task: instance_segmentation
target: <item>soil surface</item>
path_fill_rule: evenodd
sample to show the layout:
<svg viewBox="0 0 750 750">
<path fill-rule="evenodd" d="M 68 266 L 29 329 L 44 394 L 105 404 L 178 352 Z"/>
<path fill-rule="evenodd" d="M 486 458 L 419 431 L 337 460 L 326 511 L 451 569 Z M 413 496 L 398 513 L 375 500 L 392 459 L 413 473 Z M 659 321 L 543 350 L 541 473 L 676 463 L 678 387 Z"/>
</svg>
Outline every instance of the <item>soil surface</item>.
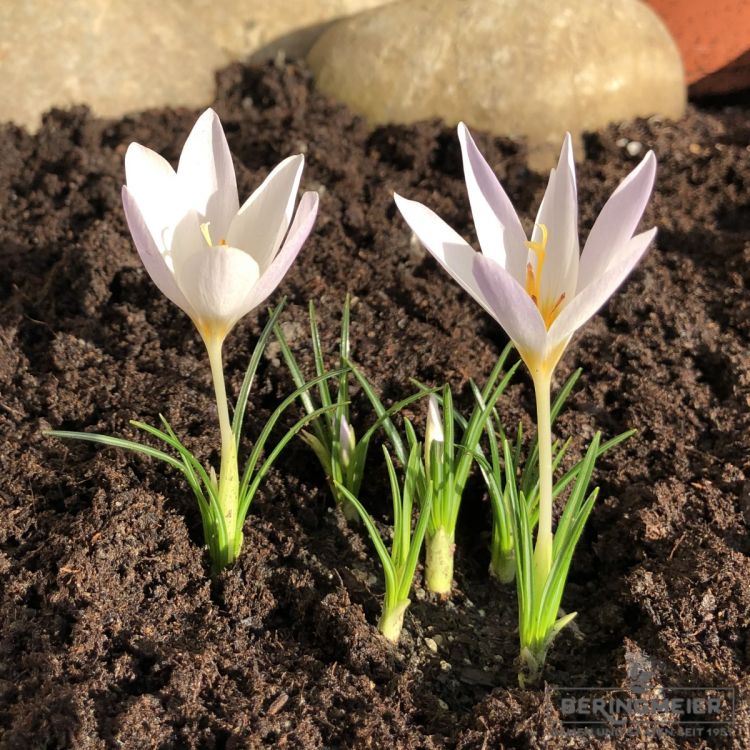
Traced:
<svg viewBox="0 0 750 750">
<path fill-rule="evenodd" d="M 659 226 L 656 244 L 619 292 L 572 342 L 557 372 L 558 386 L 579 365 L 584 376 L 555 428 L 558 436 L 574 436 L 574 458 L 600 428 L 606 438 L 633 426 L 639 434 L 600 461 L 594 477 L 602 492 L 574 559 L 564 607 L 580 616 L 552 647 L 542 687 L 521 690 L 516 684 L 516 590 L 488 578 L 490 511 L 480 480 L 469 483 L 459 523 L 454 597 L 444 604 L 424 592 L 420 569 L 400 646 L 384 644 L 375 630 L 384 584 L 368 540 L 335 512 L 321 469 L 302 441 L 292 443 L 262 486 L 246 523 L 244 553 L 234 568 L 212 578 L 195 501 L 178 472 L 145 457 L 42 436 L 48 428 L 88 430 L 133 437 L 132 418 L 154 423 L 162 411 L 195 454 L 217 466 L 217 417 L 205 351 L 189 319 L 154 288 L 131 243 L 119 200 L 125 148 L 134 139 L 175 161 L 198 112 L 185 110 L 150 111 L 115 122 L 95 119 L 84 109 L 51 112 L 37 136 L 6 125 L 0 136 L 0 748 L 426 748 L 519 748 L 750 747 L 750 635 L 750 116 L 747 100 L 691 110 L 681 122 L 638 121 L 587 136 L 578 167 L 581 227 L 586 229 L 619 181 L 651 147 L 660 159 L 656 190 L 642 224 Z M 506 340 L 502 332 L 411 238 L 391 199 L 393 190 L 428 204 L 468 239 L 474 236 L 455 131 L 437 122 L 372 129 L 344 108 L 316 94 L 305 69 L 281 61 L 263 68 L 235 66 L 220 73 L 216 103 L 235 158 L 241 197 L 247 195 L 285 155 L 306 153 L 303 188 L 321 191 L 317 227 L 273 301 L 289 295 L 283 325 L 295 353 L 312 372 L 305 306 L 314 299 L 332 367 L 344 293 L 352 292 L 352 355 L 390 403 L 412 391 L 411 376 L 433 384 L 449 381 L 463 410 L 471 403 L 468 380 L 486 378 Z M 630 698 L 703 685 L 736 690 L 734 729 L 699 724 L 702 737 L 561 737 L 560 687 L 613 687 Z M 523 144 L 477 134 L 477 140 L 530 229 L 547 177 L 527 170 Z M 273 345 L 264 359 L 249 404 L 244 452 L 292 383 Z M 229 392 L 236 394 L 266 311 L 256 311 L 238 325 L 225 344 Z M 389 497 L 380 449 L 374 448 L 361 498 L 378 521 L 388 522 Z M 520 372 L 500 406 L 508 425 L 521 420 L 533 435 L 533 401 L 528 377 Z M 353 399 L 354 427 L 360 432 L 373 418 L 360 394 Z M 424 404 L 411 411 L 421 430 Z"/>
</svg>

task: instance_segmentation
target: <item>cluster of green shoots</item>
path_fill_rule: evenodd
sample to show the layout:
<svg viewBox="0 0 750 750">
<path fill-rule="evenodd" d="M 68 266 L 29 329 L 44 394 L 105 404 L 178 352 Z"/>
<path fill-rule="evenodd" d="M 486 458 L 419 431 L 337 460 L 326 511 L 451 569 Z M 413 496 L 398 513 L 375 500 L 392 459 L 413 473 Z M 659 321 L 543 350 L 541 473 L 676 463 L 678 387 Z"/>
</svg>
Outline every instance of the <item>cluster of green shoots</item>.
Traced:
<svg viewBox="0 0 750 750">
<path fill-rule="evenodd" d="M 229 529 L 219 498 L 219 487 L 213 467 L 205 467 L 183 444 L 165 418 L 160 415 L 161 429 L 135 420 L 131 425 L 172 449 L 171 453 L 143 442 L 84 432 L 50 431 L 48 436 L 80 439 L 137 452 L 159 459 L 182 472 L 195 495 L 202 518 L 205 543 L 216 573 L 234 562 L 242 547 L 242 527 L 260 484 L 285 446 L 298 435 L 317 457 L 335 503 L 345 519 L 367 532 L 383 570 L 385 593 L 378 629 L 387 640 L 398 643 L 424 545 L 424 586 L 441 601 L 451 596 L 459 510 L 467 483 L 475 464 L 486 484 L 492 520 L 490 573 L 503 584 L 517 580 L 522 683 L 532 683 L 538 679 L 551 641 L 576 613 L 563 614 L 560 605 L 573 553 L 598 491 L 587 492 L 596 458 L 633 434 L 628 431 L 601 445 L 598 433 L 583 459 L 560 474 L 552 489 L 556 499 L 572 484 L 553 542 L 553 573 L 543 586 L 537 582 L 533 561 L 533 535 L 539 516 L 538 441 L 534 440 L 524 460 L 523 431 L 519 423 L 511 445 L 501 419 L 499 402 L 521 362 L 509 363 L 514 347 L 506 346 L 482 389 L 471 381 L 475 404 L 466 418 L 457 411 L 449 385 L 434 388 L 415 380 L 416 392 L 386 408 L 373 385 L 350 358 L 350 300 L 347 295 L 342 315 L 336 368 L 327 370 L 314 304 L 308 305 L 313 372 L 305 376 L 278 323 L 284 302 L 272 311 L 255 347 L 238 395 L 231 424 L 237 450 L 248 399 L 261 357 L 272 336 L 276 338 L 295 388 L 277 407 L 255 441 L 241 476 L 236 524 Z M 383 441 L 381 446 L 392 498 L 391 527 L 386 530 L 368 511 L 360 492 L 367 470 L 368 448 L 376 436 Z M 363 393 L 373 412 L 372 422 L 358 440 L 350 420 L 350 395 L 354 387 Z M 427 417 L 423 442 L 404 410 L 420 400 L 427 401 Z M 274 441 L 270 439 L 283 414 L 296 402 L 301 406 L 302 415 Z M 553 423 L 581 374 L 576 370 L 563 386 L 550 411 Z M 559 472 L 571 440 L 552 444 L 553 471 Z"/>
</svg>

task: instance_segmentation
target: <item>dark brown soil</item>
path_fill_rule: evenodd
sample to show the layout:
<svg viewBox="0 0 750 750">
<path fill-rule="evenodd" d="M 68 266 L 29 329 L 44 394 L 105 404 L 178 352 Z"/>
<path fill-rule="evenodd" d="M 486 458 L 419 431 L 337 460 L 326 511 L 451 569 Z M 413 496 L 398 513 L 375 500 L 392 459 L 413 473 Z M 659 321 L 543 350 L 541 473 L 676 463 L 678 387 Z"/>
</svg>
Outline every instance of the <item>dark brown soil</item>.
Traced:
<svg viewBox="0 0 750 750">
<path fill-rule="evenodd" d="M 177 472 L 135 455 L 42 437 L 44 428 L 87 429 L 132 437 L 131 417 L 154 422 L 162 411 L 199 457 L 216 464 L 217 419 L 205 353 L 190 321 L 151 284 L 130 241 L 119 199 L 125 148 L 134 139 L 176 160 L 196 111 L 151 111 L 116 122 L 93 119 L 85 109 L 50 113 L 37 136 L 9 126 L 0 129 L 0 552 L 0 748 L 427 748 L 750 747 L 750 635 L 750 132 L 748 103 L 691 111 L 681 122 L 640 121 L 588 136 L 578 168 L 582 227 L 588 227 L 610 192 L 636 162 L 623 139 L 654 148 L 660 161 L 657 186 L 643 225 L 659 225 L 656 245 L 618 294 L 575 340 L 558 371 L 559 383 L 577 366 L 585 368 L 580 386 L 558 425 L 558 435 L 574 435 L 578 455 L 597 428 L 609 436 L 633 426 L 639 435 L 601 461 L 594 478 L 603 490 L 575 558 L 564 608 L 579 611 L 580 637 L 570 628 L 551 650 L 544 689 L 520 690 L 516 683 L 515 590 L 487 579 L 489 508 L 480 483 L 470 484 L 460 522 L 454 600 L 442 605 L 417 588 L 399 648 L 384 644 L 375 630 L 383 584 L 368 542 L 335 514 L 320 468 L 300 442 L 290 447 L 262 487 L 245 526 L 245 551 L 236 566 L 212 580 L 195 502 Z M 241 195 L 246 195 L 284 155 L 306 152 L 305 189 L 320 189 L 322 201 L 316 229 L 276 296 L 289 295 L 284 326 L 301 361 L 312 361 L 305 333 L 307 300 L 317 304 L 327 349 L 333 356 L 343 293 L 353 292 L 353 355 L 389 401 L 410 393 L 409 377 L 453 385 L 464 407 L 470 402 L 467 378 L 485 379 L 506 339 L 501 331 L 411 239 L 390 198 L 394 190 L 427 203 L 468 238 L 472 233 L 455 132 L 436 122 L 372 130 L 345 109 L 315 94 L 305 70 L 282 64 L 261 69 L 236 66 L 221 73 L 216 104 L 236 160 Z M 645 665 L 653 686 L 721 686 L 739 691 L 733 735 L 701 739 L 554 739 L 560 718 L 552 686 L 612 686 L 630 690 L 633 664 Z M 478 138 L 521 214 L 534 216 L 546 179 L 526 168 L 523 146 L 505 139 Z M 261 366 L 246 425 L 248 445 L 291 382 L 272 348 Z M 229 386 L 235 394 L 266 312 L 260 311 L 239 324 L 226 345 Z M 379 451 L 373 451 L 362 501 L 385 521 L 388 498 Z M 534 417 L 529 384 L 522 374 L 501 404 L 509 424 Z M 361 399 L 354 399 L 355 428 L 371 419 Z"/>
</svg>

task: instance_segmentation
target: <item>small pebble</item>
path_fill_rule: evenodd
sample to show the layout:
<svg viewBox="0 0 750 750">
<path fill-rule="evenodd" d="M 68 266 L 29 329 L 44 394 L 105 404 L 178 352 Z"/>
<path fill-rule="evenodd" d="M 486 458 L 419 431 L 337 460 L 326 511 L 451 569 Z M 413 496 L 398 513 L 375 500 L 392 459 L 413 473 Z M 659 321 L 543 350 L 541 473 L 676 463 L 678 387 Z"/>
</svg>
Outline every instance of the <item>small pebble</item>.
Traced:
<svg viewBox="0 0 750 750">
<path fill-rule="evenodd" d="M 477 612 L 479 616 L 479 617 L 484 618 L 486 615 L 486 613 L 484 609 L 478 609 Z"/>
<path fill-rule="evenodd" d="M 642 152 L 643 148 L 643 144 L 637 141 L 632 141 L 627 144 L 626 149 L 627 153 L 631 156 L 636 156 Z"/>
<path fill-rule="evenodd" d="M 445 711 L 449 710 L 449 707 L 447 703 L 441 699 L 437 699 L 437 702 L 440 708 Z"/>
<path fill-rule="evenodd" d="M 440 660 L 440 666 L 441 670 L 446 672 L 451 670 L 452 668 L 451 664 L 444 660 Z"/>
<path fill-rule="evenodd" d="M 417 260 L 421 260 L 426 256 L 426 252 L 423 246 L 415 233 L 412 233 L 410 240 L 409 250 L 413 258 Z"/>
<path fill-rule="evenodd" d="M 268 712 L 267 712 L 269 716 L 273 716 L 283 709 L 289 699 L 289 695 L 285 693 L 281 693 L 272 703 L 269 707 Z"/>
<path fill-rule="evenodd" d="M 438 649 L 438 646 L 436 642 L 433 638 L 428 637 L 424 639 L 425 643 L 429 650 L 433 652 L 433 653 L 437 653 Z"/>
<path fill-rule="evenodd" d="M 616 141 L 616 145 L 620 148 L 625 148 L 628 144 L 629 143 L 628 139 L 623 137 L 624 138 L 620 138 Z"/>
</svg>

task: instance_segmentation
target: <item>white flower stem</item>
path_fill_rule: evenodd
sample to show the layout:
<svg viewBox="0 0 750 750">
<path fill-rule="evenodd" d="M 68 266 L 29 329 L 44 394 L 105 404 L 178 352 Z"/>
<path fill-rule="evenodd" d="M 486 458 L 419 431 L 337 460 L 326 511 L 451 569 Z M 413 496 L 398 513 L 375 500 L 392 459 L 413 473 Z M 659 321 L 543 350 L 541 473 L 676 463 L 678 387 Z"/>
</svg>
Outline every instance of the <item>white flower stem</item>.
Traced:
<svg viewBox="0 0 750 750">
<path fill-rule="evenodd" d="M 409 598 L 392 605 L 384 604 L 384 608 L 380 619 L 378 623 L 378 628 L 382 635 L 388 640 L 393 643 L 398 643 L 403 626 L 404 615 L 410 603 Z"/>
<path fill-rule="evenodd" d="M 221 567 L 234 561 L 241 545 L 241 529 L 237 529 L 239 497 L 239 478 L 236 446 L 230 420 L 223 368 L 222 355 L 223 338 L 214 337 L 204 339 L 207 348 L 216 398 L 221 436 L 221 460 L 219 476 L 218 502 L 224 521 L 227 537 L 227 547 L 222 554 Z"/>
<path fill-rule="evenodd" d="M 536 597 L 540 597 L 552 565 L 552 548 L 553 544 L 552 523 L 552 449 L 551 426 L 551 372 L 541 371 L 533 376 L 536 400 L 540 491 L 539 500 L 539 515 L 536 544 L 534 552 L 534 571 Z"/>
<path fill-rule="evenodd" d="M 428 590 L 443 597 L 449 596 L 451 592 L 453 577 L 455 542 L 453 536 L 445 527 L 439 526 L 434 533 L 426 538 L 425 584 Z"/>
<path fill-rule="evenodd" d="M 489 572 L 501 583 L 509 583 L 514 580 L 516 573 L 516 568 L 515 551 L 513 545 L 505 550 L 501 544 L 493 544 L 491 550 L 491 560 L 489 568 Z"/>
</svg>

